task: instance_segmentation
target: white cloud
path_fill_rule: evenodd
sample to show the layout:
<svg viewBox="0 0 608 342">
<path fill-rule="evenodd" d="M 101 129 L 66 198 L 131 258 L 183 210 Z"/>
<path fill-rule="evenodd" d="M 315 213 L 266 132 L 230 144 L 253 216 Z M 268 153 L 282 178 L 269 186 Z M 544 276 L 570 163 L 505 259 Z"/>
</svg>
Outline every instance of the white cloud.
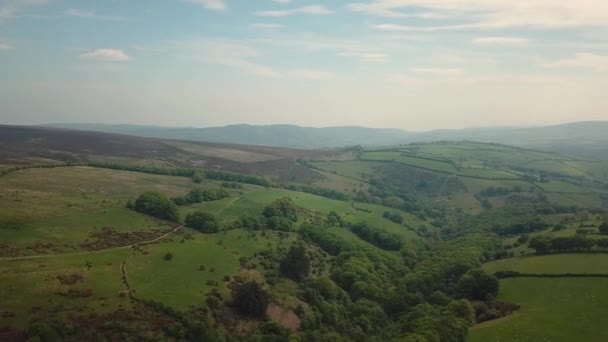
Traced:
<svg viewBox="0 0 608 342">
<path fill-rule="evenodd" d="M 16 17 L 20 15 L 26 8 L 36 6 L 48 4 L 48 0 L 4 0 L 0 5 L 0 24 L 8 20 Z"/>
<path fill-rule="evenodd" d="M 86 52 L 80 55 L 81 58 L 86 59 L 99 61 L 118 62 L 123 62 L 128 61 L 132 58 L 126 54 L 123 50 L 117 49 L 96 49 L 88 52 Z"/>
<path fill-rule="evenodd" d="M 90 11 L 73 8 L 70 8 L 65 11 L 65 15 L 81 18 L 86 18 L 104 20 L 122 20 L 122 18 L 117 16 L 109 16 L 99 15 L 93 11 Z"/>
<path fill-rule="evenodd" d="M 384 53 L 374 52 L 349 51 L 348 51 L 340 52 L 339 51 L 338 56 L 343 57 L 356 58 L 363 62 L 384 63 L 388 62 L 388 55 Z"/>
<path fill-rule="evenodd" d="M 426 26 L 415 26 L 420 30 L 441 30 L 476 29 L 490 29 L 514 27 L 531 27 L 548 29 L 570 27 L 599 26 L 608 26 L 608 2 L 600 0 L 581 0 L 577 1 L 557 0 L 528 0 L 524 1 L 512 0 L 372 0 L 365 2 L 352 3 L 348 6 L 351 10 L 375 16 L 388 17 L 398 17 L 411 15 L 420 9 L 447 15 L 453 18 L 461 20 L 464 24 L 432 27 Z M 401 26 L 400 30 L 405 30 L 408 26 Z M 400 26 L 395 24 L 392 28 L 396 29 Z M 391 28 L 389 25 L 383 28 Z"/>
<path fill-rule="evenodd" d="M 240 70 L 248 74 L 264 78 L 279 79 L 327 80 L 333 78 L 335 74 L 322 70 L 278 68 L 273 66 L 268 65 L 260 61 L 264 56 L 259 50 L 238 41 L 222 40 L 196 40 L 198 41 L 173 42 L 173 48 L 176 49 L 181 56 L 206 63 L 221 65 Z"/>
<path fill-rule="evenodd" d="M 464 70 L 459 68 L 438 68 L 434 67 L 430 68 L 426 67 L 420 67 L 416 68 L 411 68 L 410 71 L 411 72 L 419 74 L 423 74 L 441 77 L 453 77 L 460 76 L 464 74 Z"/>
<path fill-rule="evenodd" d="M 223 0 L 184 0 L 184 1 L 201 5 L 205 7 L 207 9 L 217 11 L 221 11 L 225 10 L 227 6 L 226 5 Z"/>
<path fill-rule="evenodd" d="M 491 46 L 499 46 L 516 47 L 528 45 L 531 41 L 530 39 L 521 37 L 477 37 L 472 40 L 472 43 L 476 45 Z"/>
<path fill-rule="evenodd" d="M 544 66 L 548 68 L 572 67 L 579 68 L 584 68 L 593 69 L 600 72 L 604 72 L 608 71 L 608 56 L 598 55 L 590 53 L 578 53 L 574 58 L 568 59 L 564 59 L 553 62 L 545 63 Z"/>
<path fill-rule="evenodd" d="M 276 17 L 280 17 L 293 15 L 298 14 L 324 15 L 327 15 L 333 12 L 324 6 L 318 5 L 310 5 L 312 6 L 307 6 L 286 10 L 278 10 L 260 11 L 253 13 L 258 16 Z"/>
<path fill-rule="evenodd" d="M 281 29 L 285 27 L 285 25 L 272 23 L 255 23 L 250 26 L 255 29 L 272 30 Z"/>
<path fill-rule="evenodd" d="M 0 50 L 9 50 L 14 48 L 10 45 L 6 43 L 0 42 Z"/>
<path fill-rule="evenodd" d="M 283 4 L 287 4 L 291 2 L 291 0 L 273 0 L 274 2 Z"/>
<path fill-rule="evenodd" d="M 286 76 L 292 78 L 300 79 L 317 80 L 328 80 L 334 78 L 335 76 L 333 73 L 324 71 L 313 70 L 299 69 L 291 70 L 286 72 Z"/>
</svg>

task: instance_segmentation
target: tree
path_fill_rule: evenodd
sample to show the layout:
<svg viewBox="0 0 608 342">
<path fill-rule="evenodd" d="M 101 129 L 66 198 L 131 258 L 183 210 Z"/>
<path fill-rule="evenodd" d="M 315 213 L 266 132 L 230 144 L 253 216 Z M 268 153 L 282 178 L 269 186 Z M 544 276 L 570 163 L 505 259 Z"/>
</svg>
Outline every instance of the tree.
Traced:
<svg viewBox="0 0 608 342">
<path fill-rule="evenodd" d="M 264 209 L 263 214 L 266 218 L 275 217 L 282 217 L 290 220 L 296 222 L 298 218 L 297 215 L 297 209 L 294 202 L 288 197 L 284 197 L 276 200 L 271 203 Z"/>
<path fill-rule="evenodd" d="M 608 235 L 608 221 L 605 222 L 604 222 L 599 226 L 599 230 L 600 234 L 604 235 Z"/>
<path fill-rule="evenodd" d="M 484 300 L 490 295 L 494 297 L 498 294 L 499 282 L 497 278 L 487 273 L 480 269 L 473 269 L 468 271 L 462 276 L 461 276 L 456 285 L 456 291 L 461 297 L 473 300 Z"/>
<path fill-rule="evenodd" d="M 537 254 L 542 254 L 548 252 L 550 247 L 551 247 L 551 240 L 552 240 L 551 236 L 545 235 L 537 235 L 529 240 L 529 247 L 535 250 Z"/>
<path fill-rule="evenodd" d="M 164 256 L 164 260 L 167 261 L 171 261 L 173 258 L 173 254 L 169 252 L 167 252 Z"/>
<path fill-rule="evenodd" d="M 264 317 L 269 303 L 269 296 L 257 282 L 249 281 L 238 286 L 232 291 L 233 304 L 242 314 L 257 318 L 261 318 Z"/>
<path fill-rule="evenodd" d="M 301 280 L 307 277 L 310 271 L 310 262 L 307 254 L 305 249 L 302 245 L 298 245 L 291 248 L 280 264 L 280 269 L 282 273 L 286 276 L 295 280 Z"/>
<path fill-rule="evenodd" d="M 203 233 L 215 233 L 219 231 L 219 224 L 215 217 L 211 214 L 201 211 L 196 211 L 187 215 L 185 222 L 187 226 L 195 229 Z"/>
<path fill-rule="evenodd" d="M 134 204 L 134 209 L 139 212 L 162 219 L 176 222 L 179 216 L 177 206 L 165 196 L 157 192 L 145 192 L 137 198 Z"/>
<path fill-rule="evenodd" d="M 475 321 L 475 311 L 471 304 L 468 300 L 462 299 L 457 301 L 453 301 L 447 306 L 446 310 L 454 316 L 463 319 L 470 324 L 473 324 Z"/>
</svg>

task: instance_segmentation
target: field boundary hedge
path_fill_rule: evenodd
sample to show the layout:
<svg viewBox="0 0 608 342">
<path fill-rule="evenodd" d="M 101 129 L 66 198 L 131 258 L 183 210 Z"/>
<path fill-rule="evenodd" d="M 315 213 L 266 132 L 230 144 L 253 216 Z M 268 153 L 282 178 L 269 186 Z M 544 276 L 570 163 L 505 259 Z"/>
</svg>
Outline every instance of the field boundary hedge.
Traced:
<svg viewBox="0 0 608 342">
<path fill-rule="evenodd" d="M 559 274 L 549 273 L 545 273 L 541 274 L 537 273 L 523 273 L 515 271 L 498 271 L 494 273 L 495 277 L 499 279 L 516 278 L 522 277 L 539 278 L 608 278 L 608 273 L 563 273 Z"/>
</svg>

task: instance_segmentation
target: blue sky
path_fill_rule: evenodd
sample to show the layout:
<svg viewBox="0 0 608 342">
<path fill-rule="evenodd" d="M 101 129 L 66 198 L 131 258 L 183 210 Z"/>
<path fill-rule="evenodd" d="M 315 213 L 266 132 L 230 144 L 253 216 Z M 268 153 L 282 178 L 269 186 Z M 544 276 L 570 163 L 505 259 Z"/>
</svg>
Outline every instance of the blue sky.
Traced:
<svg viewBox="0 0 608 342">
<path fill-rule="evenodd" d="M 241 123 L 263 124 L 290 123 L 311 126 L 356 125 L 420 130 L 498 125 L 537 125 L 586 120 L 608 120 L 608 2 L 601 0 L 339 0 L 329 1 L 289 0 L 63 0 L 0 0 L 0 123 L 25 124 L 64 122 L 131 123 L 173 126 L 208 126 Z"/>
</svg>

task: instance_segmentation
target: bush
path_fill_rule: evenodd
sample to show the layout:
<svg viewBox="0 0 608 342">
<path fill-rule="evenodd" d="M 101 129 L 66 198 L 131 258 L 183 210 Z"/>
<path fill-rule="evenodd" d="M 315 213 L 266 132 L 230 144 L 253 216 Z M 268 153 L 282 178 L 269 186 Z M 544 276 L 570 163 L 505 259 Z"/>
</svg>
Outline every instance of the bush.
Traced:
<svg viewBox="0 0 608 342">
<path fill-rule="evenodd" d="M 163 258 L 166 261 L 171 261 L 173 258 L 173 254 L 169 252 L 165 254 Z"/>
</svg>

